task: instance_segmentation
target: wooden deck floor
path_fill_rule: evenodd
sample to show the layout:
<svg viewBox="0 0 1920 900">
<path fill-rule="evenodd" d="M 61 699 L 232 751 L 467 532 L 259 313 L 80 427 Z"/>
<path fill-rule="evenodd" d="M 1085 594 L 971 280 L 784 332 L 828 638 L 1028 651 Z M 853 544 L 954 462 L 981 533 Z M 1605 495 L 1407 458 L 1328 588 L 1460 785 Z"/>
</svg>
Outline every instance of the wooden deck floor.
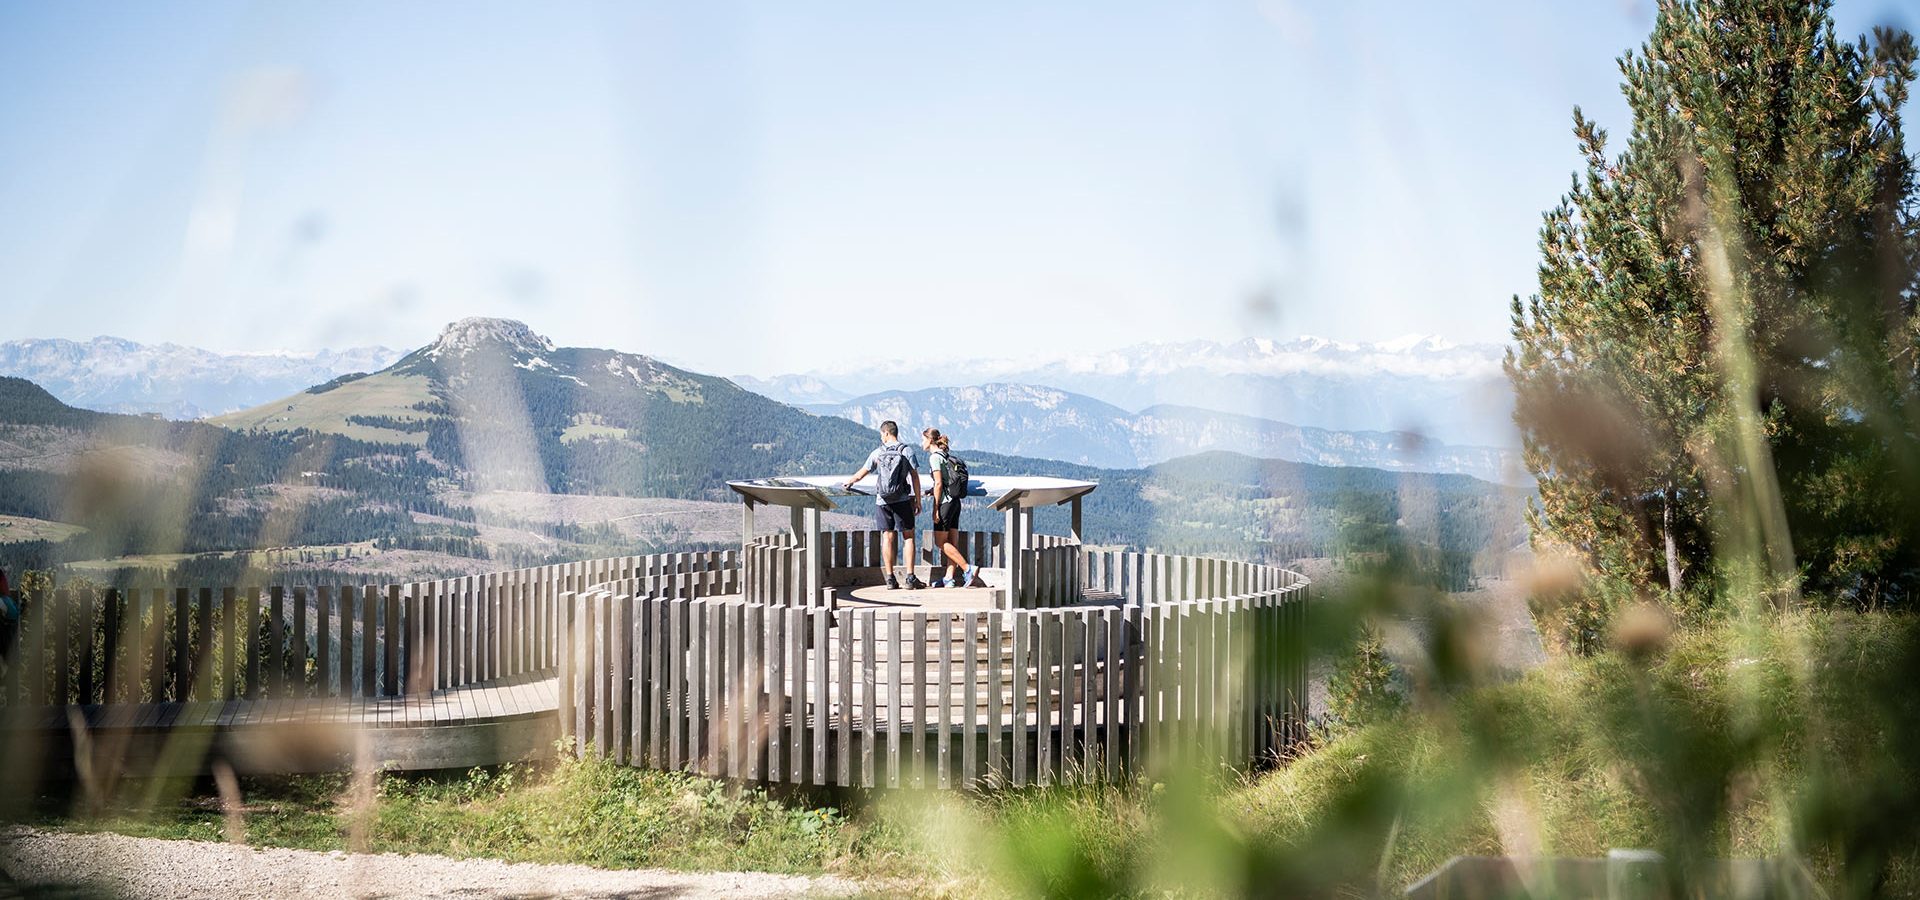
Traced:
<svg viewBox="0 0 1920 900">
<path fill-rule="evenodd" d="M 1004 594 L 1002 590 L 990 587 L 901 589 L 890 590 L 882 585 L 865 585 L 854 587 L 834 587 L 836 607 L 848 609 L 891 609 L 942 612 L 982 611 L 1002 608 Z M 1119 594 L 1089 590 L 1084 592 L 1083 604 L 1091 606 L 1111 605 L 1119 601 Z"/>
<path fill-rule="evenodd" d="M 95 754 L 94 765 L 130 767 L 152 775 L 200 771 L 215 758 L 224 758 L 239 771 L 287 773 L 341 770 L 364 764 L 387 769 L 431 769 L 493 764 L 527 758 L 545 751 L 558 734 L 558 681 L 551 675 L 522 677 L 410 696 L 379 698 L 298 698 L 70 706 L 0 711 L 0 746 L 16 749 L 40 744 L 53 768 L 70 768 L 82 753 Z"/>
<path fill-rule="evenodd" d="M 557 679 L 550 675 L 499 681 L 410 696 L 379 698 L 297 698 L 70 706 L 31 710 L 27 716 L 10 715 L 0 727 L 7 730 L 69 728 L 75 712 L 90 730 L 130 729 L 227 728 L 296 723 L 317 723 L 382 728 L 469 724 L 540 713 L 553 714 L 557 708 Z"/>
</svg>

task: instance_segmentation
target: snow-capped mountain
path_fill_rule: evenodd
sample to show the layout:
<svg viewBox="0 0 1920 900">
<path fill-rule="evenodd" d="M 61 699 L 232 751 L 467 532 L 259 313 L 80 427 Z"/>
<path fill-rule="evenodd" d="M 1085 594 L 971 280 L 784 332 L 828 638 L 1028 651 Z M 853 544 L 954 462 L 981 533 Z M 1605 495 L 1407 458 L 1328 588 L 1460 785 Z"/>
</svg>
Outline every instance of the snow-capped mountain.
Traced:
<svg viewBox="0 0 1920 900">
<path fill-rule="evenodd" d="M 1131 413 L 1090 397 L 1033 385 L 994 383 L 985 385 L 877 393 L 839 403 L 815 404 L 806 408 L 821 414 L 842 416 L 873 428 L 886 419 L 896 421 L 910 438 L 928 426 L 952 433 L 958 449 L 963 447 L 1112 468 L 1133 468 L 1140 463 L 1131 446 Z"/>
<path fill-rule="evenodd" d="M 835 404 L 811 404 L 813 412 L 843 416 L 871 427 L 891 418 L 911 434 L 931 425 L 951 434 L 957 448 L 1053 459 L 1108 468 L 1135 468 L 1212 450 L 1226 450 L 1250 456 L 1326 465 L 1371 467 L 1386 470 L 1469 474 L 1494 482 L 1515 482 L 1523 476 L 1513 452 L 1494 447 L 1453 445 L 1405 432 L 1331 430 L 1194 407 L 1157 405 L 1135 413 L 1084 395 L 1033 385 L 993 383 L 984 385 L 878 393 Z"/>
<path fill-rule="evenodd" d="M 374 371 L 393 363 L 402 353 L 383 347 L 359 347 L 341 351 L 221 353 L 169 343 L 147 345 L 104 335 L 85 342 L 57 339 L 29 339 L 0 342 L 0 374 L 24 378 L 39 384 L 63 402 L 88 409 L 125 413 L 155 413 L 174 419 L 198 418 L 241 409 L 350 373 Z"/>
<path fill-rule="evenodd" d="M 1112 351 L 1066 355 L 1051 359 L 988 359 L 837 364 L 802 376 L 829 388 L 860 394 L 989 383 L 1043 384 L 1135 411 L 1162 404 L 1198 407 L 1335 430 L 1418 431 L 1449 441 L 1498 446 L 1517 446 L 1510 421 L 1511 397 L 1500 366 L 1503 348 L 1496 344 L 1456 344 L 1435 336 L 1411 335 L 1377 343 L 1345 342 L 1307 336 L 1286 342 L 1255 337 L 1231 343 L 1204 341 L 1140 344 Z M 776 395 L 776 399 L 805 403 L 827 402 Z"/>
<path fill-rule="evenodd" d="M 768 378 L 757 378 L 752 376 L 736 375 L 729 379 L 743 388 L 781 402 L 796 405 L 839 402 L 851 399 L 853 395 L 838 389 L 817 378 L 804 375 L 785 375 Z"/>
</svg>

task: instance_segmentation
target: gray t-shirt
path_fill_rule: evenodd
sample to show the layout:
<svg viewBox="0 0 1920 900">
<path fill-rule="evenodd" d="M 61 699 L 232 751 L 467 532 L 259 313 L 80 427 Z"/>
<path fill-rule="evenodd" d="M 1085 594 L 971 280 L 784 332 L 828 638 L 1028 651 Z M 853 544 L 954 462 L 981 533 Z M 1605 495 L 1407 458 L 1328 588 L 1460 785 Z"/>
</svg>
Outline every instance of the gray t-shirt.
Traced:
<svg viewBox="0 0 1920 900">
<path fill-rule="evenodd" d="M 901 442 L 886 443 L 871 452 L 865 463 L 864 467 L 877 475 L 881 452 L 887 448 L 897 446 L 904 447 L 903 454 L 910 471 L 916 472 L 920 471 L 916 448 Z M 879 495 L 878 489 L 876 489 L 875 496 L 877 504 L 885 502 Z"/>
</svg>

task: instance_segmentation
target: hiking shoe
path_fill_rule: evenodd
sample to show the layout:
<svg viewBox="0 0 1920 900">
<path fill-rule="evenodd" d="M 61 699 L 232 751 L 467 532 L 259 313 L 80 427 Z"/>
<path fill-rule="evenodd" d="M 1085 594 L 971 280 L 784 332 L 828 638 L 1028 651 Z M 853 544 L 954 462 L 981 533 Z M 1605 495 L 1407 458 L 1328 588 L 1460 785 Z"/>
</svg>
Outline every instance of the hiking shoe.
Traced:
<svg viewBox="0 0 1920 900">
<path fill-rule="evenodd" d="M 893 574 L 887 574 L 885 583 L 888 590 L 897 590 L 901 587 L 896 578 Z"/>
<path fill-rule="evenodd" d="M 918 590 L 927 586 L 919 580 L 916 575 L 909 573 L 906 578 L 905 585 L 908 590 Z"/>
</svg>

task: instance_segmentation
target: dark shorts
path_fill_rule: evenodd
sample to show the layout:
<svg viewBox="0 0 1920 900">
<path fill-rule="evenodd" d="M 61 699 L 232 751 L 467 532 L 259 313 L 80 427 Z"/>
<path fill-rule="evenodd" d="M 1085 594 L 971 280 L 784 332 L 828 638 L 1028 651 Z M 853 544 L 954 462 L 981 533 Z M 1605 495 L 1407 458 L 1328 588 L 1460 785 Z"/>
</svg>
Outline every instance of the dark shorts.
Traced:
<svg viewBox="0 0 1920 900">
<path fill-rule="evenodd" d="M 953 531 L 959 529 L 959 525 L 963 500 L 958 497 L 950 497 L 935 505 L 933 516 L 932 529 L 936 531 Z"/>
<path fill-rule="evenodd" d="M 910 534 L 916 529 L 914 507 L 914 499 L 905 498 L 901 500 L 877 503 L 875 520 L 877 530 L 883 532 L 898 531 Z"/>
</svg>

